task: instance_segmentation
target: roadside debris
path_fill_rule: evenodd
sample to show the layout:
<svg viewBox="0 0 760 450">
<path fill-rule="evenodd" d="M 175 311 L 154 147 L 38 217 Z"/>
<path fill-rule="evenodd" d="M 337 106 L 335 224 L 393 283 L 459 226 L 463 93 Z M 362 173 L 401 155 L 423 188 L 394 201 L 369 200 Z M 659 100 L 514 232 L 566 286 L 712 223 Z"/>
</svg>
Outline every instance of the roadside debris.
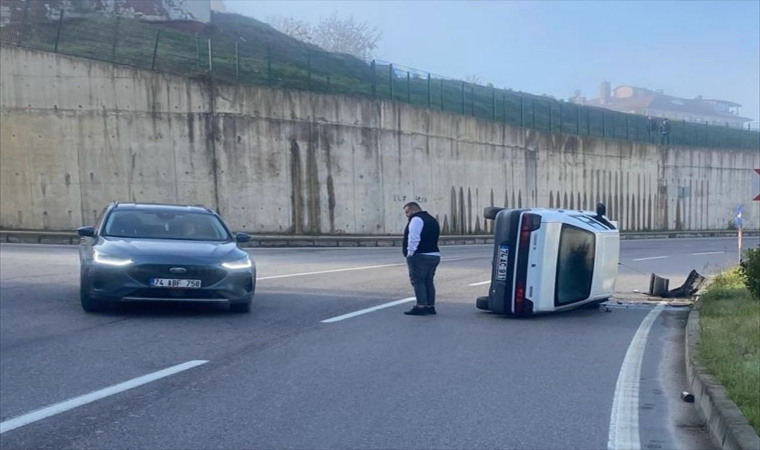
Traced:
<svg viewBox="0 0 760 450">
<path fill-rule="evenodd" d="M 648 295 L 652 296 L 656 296 L 664 298 L 687 298 L 696 294 L 705 281 L 705 277 L 699 274 L 696 270 L 692 270 L 687 277 L 684 283 L 676 289 L 669 290 L 669 279 L 660 277 L 653 273 L 651 274 Z"/>
</svg>

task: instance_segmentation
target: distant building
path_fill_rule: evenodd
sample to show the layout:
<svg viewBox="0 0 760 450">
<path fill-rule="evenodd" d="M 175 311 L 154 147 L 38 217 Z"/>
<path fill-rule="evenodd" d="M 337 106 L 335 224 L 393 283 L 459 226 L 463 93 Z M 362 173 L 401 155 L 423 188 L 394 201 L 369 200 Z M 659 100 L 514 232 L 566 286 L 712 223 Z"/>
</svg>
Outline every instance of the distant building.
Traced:
<svg viewBox="0 0 760 450">
<path fill-rule="evenodd" d="M 93 15 L 116 16 L 126 17 L 174 25 L 178 28 L 189 29 L 196 31 L 202 30 L 211 21 L 211 0 L 29 0 L 3 0 L 0 6 L 0 25 L 16 24 L 58 20 L 62 10 L 65 18 L 89 17 Z"/>
<path fill-rule="evenodd" d="M 661 90 L 655 91 L 648 89 L 627 85 L 619 86 L 611 91 L 609 82 L 602 82 L 600 86 L 600 93 L 599 98 L 588 100 L 580 95 L 578 90 L 570 100 L 579 104 L 595 106 L 621 112 L 689 122 L 704 123 L 740 128 L 746 128 L 751 119 L 739 115 L 740 104 L 724 100 L 710 99 L 705 99 L 701 96 L 691 99 L 676 97 L 667 95 Z"/>
</svg>

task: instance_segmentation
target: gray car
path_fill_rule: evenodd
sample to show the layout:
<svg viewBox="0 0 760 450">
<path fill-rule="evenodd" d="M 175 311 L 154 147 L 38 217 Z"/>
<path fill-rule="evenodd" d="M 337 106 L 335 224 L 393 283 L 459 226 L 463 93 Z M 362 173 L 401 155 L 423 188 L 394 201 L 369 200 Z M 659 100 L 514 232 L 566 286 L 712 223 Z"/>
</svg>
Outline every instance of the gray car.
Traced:
<svg viewBox="0 0 760 450">
<path fill-rule="evenodd" d="M 227 303 L 232 311 L 249 313 L 256 285 L 256 269 L 254 260 L 237 244 L 251 240 L 251 236 L 244 233 L 233 234 L 218 214 L 207 207 L 161 204 L 113 203 L 107 206 L 94 226 L 83 227 L 76 230 L 82 238 L 80 249 L 80 295 L 82 308 L 87 312 L 100 311 L 120 301 L 165 301 L 220 302 Z"/>
</svg>

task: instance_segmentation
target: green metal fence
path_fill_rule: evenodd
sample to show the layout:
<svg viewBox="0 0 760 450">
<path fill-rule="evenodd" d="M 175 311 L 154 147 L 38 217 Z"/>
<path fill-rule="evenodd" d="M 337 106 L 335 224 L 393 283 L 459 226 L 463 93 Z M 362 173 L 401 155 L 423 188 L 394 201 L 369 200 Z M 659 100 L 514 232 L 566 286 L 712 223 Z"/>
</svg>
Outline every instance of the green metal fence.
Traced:
<svg viewBox="0 0 760 450">
<path fill-rule="evenodd" d="M 642 142 L 660 142 L 660 133 L 650 134 L 646 117 L 560 101 L 548 97 L 472 84 L 377 60 L 366 62 L 350 56 L 325 52 L 310 46 L 284 46 L 276 40 L 257 42 L 243 41 L 213 30 L 204 37 L 133 19 L 96 17 L 86 18 L 66 18 L 62 11 L 55 21 L 37 22 L 23 20 L 21 24 L 8 24 L 0 28 L 0 40 L 3 44 L 25 47 L 186 76 L 211 75 L 219 82 L 262 85 L 324 93 L 354 95 L 393 100 L 438 110 L 540 130 Z M 721 126 L 673 121 L 669 145 L 737 149 L 760 149 L 760 132 Z"/>
</svg>

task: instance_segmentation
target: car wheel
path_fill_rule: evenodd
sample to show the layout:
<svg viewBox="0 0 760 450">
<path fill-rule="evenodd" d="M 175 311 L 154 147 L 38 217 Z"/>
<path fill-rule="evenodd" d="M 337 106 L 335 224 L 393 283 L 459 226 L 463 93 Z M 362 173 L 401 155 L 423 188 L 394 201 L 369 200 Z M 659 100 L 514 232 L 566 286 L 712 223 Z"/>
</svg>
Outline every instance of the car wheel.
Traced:
<svg viewBox="0 0 760 450">
<path fill-rule="evenodd" d="M 595 309 L 599 307 L 602 304 L 609 300 L 608 298 L 604 298 L 606 299 L 602 299 L 594 301 L 593 301 L 584 305 L 583 304 L 583 308 L 591 309 Z"/>
<path fill-rule="evenodd" d="M 489 303 L 489 297 L 478 297 L 476 301 L 476 305 L 477 309 L 486 310 L 490 310 Z"/>
<path fill-rule="evenodd" d="M 485 219 L 487 219 L 494 220 L 499 212 L 505 209 L 507 209 L 503 207 L 494 207 L 492 206 L 484 208 L 484 212 L 483 214 Z"/>
<path fill-rule="evenodd" d="M 250 301 L 239 303 L 234 303 L 230 304 L 230 311 L 238 313 L 249 313 L 251 309 L 252 304 L 252 300 L 248 300 Z"/>
<path fill-rule="evenodd" d="M 84 311 L 90 313 L 102 311 L 103 307 L 102 303 L 96 300 L 89 296 L 87 289 L 83 282 L 80 286 L 80 297 L 81 305 Z"/>
</svg>

